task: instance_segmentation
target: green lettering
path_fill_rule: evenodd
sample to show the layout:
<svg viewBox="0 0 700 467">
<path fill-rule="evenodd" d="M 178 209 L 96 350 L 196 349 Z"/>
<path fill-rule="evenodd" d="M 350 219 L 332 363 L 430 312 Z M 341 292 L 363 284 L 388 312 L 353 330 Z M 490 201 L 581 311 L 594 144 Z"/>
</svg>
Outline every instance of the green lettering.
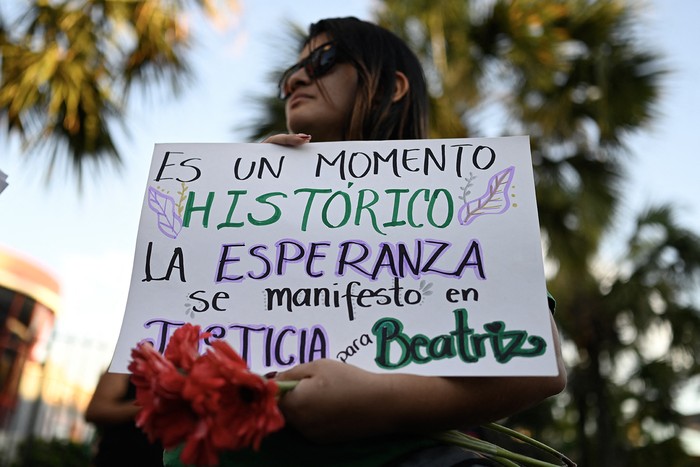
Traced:
<svg viewBox="0 0 700 467">
<path fill-rule="evenodd" d="M 208 228 L 208 222 L 210 211 L 213 203 L 215 192 L 209 192 L 207 196 L 207 200 L 204 206 L 195 207 L 194 202 L 196 194 L 192 191 L 189 192 L 187 202 L 183 218 L 183 227 L 189 227 L 192 212 L 197 211 L 203 211 L 204 213 L 202 224 L 204 228 Z"/>
</svg>

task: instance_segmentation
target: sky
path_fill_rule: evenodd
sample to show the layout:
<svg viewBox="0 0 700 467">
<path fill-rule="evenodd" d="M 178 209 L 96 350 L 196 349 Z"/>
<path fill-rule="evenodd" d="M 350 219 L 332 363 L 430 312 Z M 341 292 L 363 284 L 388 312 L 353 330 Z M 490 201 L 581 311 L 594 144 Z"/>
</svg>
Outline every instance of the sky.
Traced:
<svg viewBox="0 0 700 467">
<path fill-rule="evenodd" d="M 255 117 L 250 96 L 277 92 L 267 80 L 268 73 L 284 62 L 282 39 L 286 36 L 288 22 L 304 25 L 324 17 L 351 15 L 371 20 L 371 0 L 281 1 L 239 0 L 240 10 L 229 15 L 226 26 L 213 27 L 193 18 L 192 29 L 200 38 L 191 56 L 196 79 L 176 98 L 156 92 L 151 95 L 134 94 L 127 108 L 126 132 L 118 139 L 125 164 L 120 172 L 107 169 L 88 179 L 81 193 L 76 190 L 73 177 L 60 175 L 48 186 L 44 183 L 41 154 L 24 155 L 17 140 L 1 136 L 0 170 L 7 174 L 9 186 L 0 196 L 0 247 L 14 252 L 49 270 L 62 284 L 63 306 L 57 322 L 53 355 L 93 382 L 108 364 L 119 330 L 129 285 L 139 217 L 154 143 L 178 142 L 246 142 L 246 134 L 239 129 Z M 665 57 L 664 63 L 672 71 L 666 78 L 658 119 L 630 139 L 629 180 L 625 187 L 626 206 L 620 215 L 621 232 L 630 233 L 632 214 L 650 205 L 669 202 L 679 205 L 679 222 L 700 234 L 700 186 L 698 182 L 695 139 L 698 129 L 697 110 L 700 106 L 700 62 L 696 59 L 700 30 L 694 22 L 700 13 L 700 2 L 689 0 L 656 0 L 645 3 L 644 20 L 639 26 L 643 39 Z"/>
</svg>

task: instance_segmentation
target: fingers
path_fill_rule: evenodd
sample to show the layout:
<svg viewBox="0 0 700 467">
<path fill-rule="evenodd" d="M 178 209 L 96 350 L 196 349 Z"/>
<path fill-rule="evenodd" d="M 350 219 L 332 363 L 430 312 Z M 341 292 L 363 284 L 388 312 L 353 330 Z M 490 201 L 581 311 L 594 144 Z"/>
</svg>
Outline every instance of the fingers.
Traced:
<svg viewBox="0 0 700 467">
<path fill-rule="evenodd" d="M 286 146 L 299 146 L 309 142 L 311 140 L 311 136 L 303 133 L 298 133 L 294 134 L 280 134 L 271 136 L 264 140 L 263 143 L 271 143 Z"/>
<path fill-rule="evenodd" d="M 278 373 L 274 378 L 281 381 L 288 381 L 301 380 L 305 378 L 311 377 L 313 374 L 313 363 L 307 363 L 305 364 L 298 365 L 288 370 Z"/>
</svg>

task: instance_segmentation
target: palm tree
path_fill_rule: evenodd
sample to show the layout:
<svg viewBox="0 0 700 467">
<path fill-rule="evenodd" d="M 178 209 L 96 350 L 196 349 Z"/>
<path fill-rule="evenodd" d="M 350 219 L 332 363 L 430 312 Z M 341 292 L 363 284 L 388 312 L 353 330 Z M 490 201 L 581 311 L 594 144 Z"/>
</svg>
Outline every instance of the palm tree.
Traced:
<svg viewBox="0 0 700 467">
<path fill-rule="evenodd" d="M 26 155 L 41 156 L 48 154 L 47 177 L 51 174 L 56 165 L 67 160 L 81 181 L 85 168 L 110 162 L 118 166 L 121 160 L 114 136 L 115 126 L 124 123 L 124 105 L 131 91 L 137 86 L 160 85 L 163 81 L 171 91 L 176 91 L 190 75 L 186 54 L 192 39 L 183 21 L 183 10 L 189 6 L 203 9 L 213 15 L 217 13 L 211 0 L 192 0 L 185 2 L 174 0 L 70 0 L 54 2 L 34 0 L 21 7 L 15 6 L 10 23 L 8 10 L 0 11 L 0 55 L 2 62 L 0 81 L 0 118 L 8 133 L 18 135 L 24 143 Z"/>
<path fill-rule="evenodd" d="M 427 63 L 430 77 L 442 76 L 436 98 L 464 123 L 465 134 L 484 106 L 496 105 L 503 115 L 504 133 L 526 133 L 532 135 L 541 224 L 550 263 L 557 267 L 549 288 L 559 297 L 559 322 L 572 352 L 569 389 L 564 399 L 571 399 L 571 405 L 554 408 L 559 417 L 539 415 L 559 429 L 574 434 L 571 445 L 562 447 L 578 457 L 583 465 L 637 465 L 638 459 L 664 453 L 666 466 L 683 454 L 676 437 L 680 420 L 671 403 L 679 385 L 699 370 L 692 357 L 700 321 L 682 285 L 696 285 L 700 247 L 695 236 L 674 223 L 670 206 L 653 208 L 641 216 L 629 249 L 617 263 L 628 267 L 612 277 L 602 277 L 596 268 L 602 243 L 614 233 L 616 214 L 623 200 L 619 182 L 624 178 L 624 137 L 652 120 L 659 93 L 659 80 L 664 74 L 655 54 L 639 48 L 631 30 L 633 9 L 621 2 L 597 1 L 496 1 L 485 5 L 454 1 L 437 4 L 386 0 L 380 18 L 411 41 Z M 643 347 L 659 328 L 671 336 L 662 357 L 651 361 Z M 659 426 L 666 428 L 676 443 L 658 441 Z M 669 273 L 669 257 L 683 260 Z M 512 420 L 525 426 L 532 412 Z M 442 113 L 435 116 L 437 136 L 441 127 Z M 544 430 L 539 433 L 555 445 L 557 440 Z M 647 238 L 641 234 L 651 228 L 658 236 Z M 621 380 L 636 384 L 617 386 Z"/>
</svg>

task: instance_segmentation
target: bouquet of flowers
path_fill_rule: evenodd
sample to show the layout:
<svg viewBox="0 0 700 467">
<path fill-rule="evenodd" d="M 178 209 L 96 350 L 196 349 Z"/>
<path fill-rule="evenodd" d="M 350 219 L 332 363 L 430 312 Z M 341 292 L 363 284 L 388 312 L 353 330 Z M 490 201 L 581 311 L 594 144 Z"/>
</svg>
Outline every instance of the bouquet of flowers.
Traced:
<svg viewBox="0 0 700 467">
<path fill-rule="evenodd" d="M 245 361 L 224 341 L 214 340 L 202 355 L 199 350 L 202 340 L 211 336 L 207 333 L 202 333 L 199 326 L 187 324 L 173 334 L 163 355 L 149 343 L 142 343 L 132 350 L 132 359 L 128 368 L 132 375 L 132 381 L 136 387 L 136 402 L 141 408 L 135 422 L 152 441 L 159 440 L 167 451 L 182 447 L 180 459 L 183 464 L 201 466 L 218 465 L 221 453 L 248 448 L 258 450 L 264 438 L 284 427 L 284 420 L 277 404 L 278 397 L 295 386 L 296 382 L 283 382 L 267 379 L 250 371 Z M 489 424 L 485 427 L 496 430 L 537 447 L 552 455 L 559 463 L 553 464 L 509 451 L 498 446 L 457 431 L 452 431 L 435 434 L 432 438 L 440 442 L 463 447 L 509 467 L 521 465 L 552 467 L 557 465 L 576 466 L 569 459 L 547 446 L 519 433 L 496 424 Z"/>
</svg>

